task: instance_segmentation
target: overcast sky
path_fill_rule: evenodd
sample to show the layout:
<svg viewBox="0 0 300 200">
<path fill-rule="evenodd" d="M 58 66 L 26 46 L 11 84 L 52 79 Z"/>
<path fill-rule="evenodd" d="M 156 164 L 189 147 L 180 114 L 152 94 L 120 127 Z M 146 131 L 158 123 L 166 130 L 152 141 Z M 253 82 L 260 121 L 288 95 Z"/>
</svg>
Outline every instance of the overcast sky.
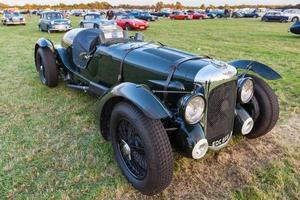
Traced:
<svg viewBox="0 0 300 200">
<path fill-rule="evenodd" d="M 227 4 L 231 5 L 242 4 L 274 4 L 278 5 L 283 4 L 296 4 L 300 3 L 300 0 L 254 0 L 256 1 L 250 0 L 178 0 L 185 5 L 194 6 L 198 6 L 202 4 L 203 3 L 207 5 L 211 4 L 216 5 L 222 5 Z M 80 3 L 94 2 L 97 0 L 0 0 L 1 3 L 5 3 L 11 5 L 23 5 L 27 3 L 48 4 L 52 4 L 63 3 L 67 4 Z M 124 1 L 118 0 L 107 0 L 110 4 L 115 5 L 123 4 L 144 5 L 155 4 L 155 3 L 160 0 L 128 0 Z M 174 3 L 177 1 L 175 0 L 161 0 L 165 3 Z"/>
</svg>

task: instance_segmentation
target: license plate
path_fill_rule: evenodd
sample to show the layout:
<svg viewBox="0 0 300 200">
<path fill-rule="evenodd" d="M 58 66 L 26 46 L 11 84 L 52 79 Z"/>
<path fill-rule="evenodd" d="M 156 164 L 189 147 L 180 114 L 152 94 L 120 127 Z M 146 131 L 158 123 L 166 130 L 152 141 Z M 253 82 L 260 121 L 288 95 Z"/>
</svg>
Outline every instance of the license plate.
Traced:
<svg viewBox="0 0 300 200">
<path fill-rule="evenodd" d="M 141 25 L 140 29 L 144 29 L 146 27 L 142 26 Z"/>
<path fill-rule="evenodd" d="M 63 30 L 66 29 L 65 25 L 58 25 L 57 24 L 56 29 L 58 29 L 62 30 L 63 28 Z"/>
<path fill-rule="evenodd" d="M 222 138 L 217 140 L 213 142 L 212 141 L 212 146 L 215 147 L 221 146 L 222 145 L 228 142 L 228 141 L 231 137 L 232 133 L 231 133 L 227 135 Z"/>
</svg>

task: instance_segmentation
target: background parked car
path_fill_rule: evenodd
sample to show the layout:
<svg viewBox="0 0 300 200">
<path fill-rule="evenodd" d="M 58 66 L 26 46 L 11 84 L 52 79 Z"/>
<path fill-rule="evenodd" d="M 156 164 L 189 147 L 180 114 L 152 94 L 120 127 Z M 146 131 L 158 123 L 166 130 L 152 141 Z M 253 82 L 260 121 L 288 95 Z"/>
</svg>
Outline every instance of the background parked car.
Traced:
<svg viewBox="0 0 300 200">
<path fill-rule="evenodd" d="M 150 14 L 154 16 L 161 17 L 169 17 L 171 13 L 169 10 L 163 10 L 159 12 L 151 12 Z"/>
<path fill-rule="evenodd" d="M 209 18 L 205 13 L 201 13 L 196 11 L 189 10 L 191 11 L 187 11 L 187 15 L 188 14 L 193 16 L 193 19 L 208 19 Z"/>
<path fill-rule="evenodd" d="M 102 25 L 114 25 L 117 23 L 113 20 L 109 20 L 107 19 L 103 16 L 98 13 L 87 13 L 80 22 L 80 27 L 83 28 L 98 28 Z"/>
<path fill-rule="evenodd" d="M 53 11 L 47 11 L 42 13 L 41 18 L 38 25 L 40 31 L 46 31 L 50 33 L 53 31 L 67 31 L 72 29 L 71 22 L 69 19 L 65 19 L 62 13 L 61 12 Z"/>
<path fill-rule="evenodd" d="M 116 22 L 118 26 L 119 26 L 124 30 L 145 30 L 149 27 L 149 23 L 147 21 L 143 20 L 137 19 L 132 15 L 118 15 L 116 18 Z"/>
<path fill-rule="evenodd" d="M 295 34 L 300 34 L 300 21 L 295 22 L 292 26 L 291 26 L 289 30 L 291 30 L 289 31 Z"/>
<path fill-rule="evenodd" d="M 206 12 L 206 14 L 208 17 L 208 18 L 212 19 L 216 18 L 216 14 L 211 12 Z"/>
<path fill-rule="evenodd" d="M 151 15 L 149 12 L 131 12 L 130 14 L 134 16 L 135 18 L 147 21 L 154 21 L 158 20 L 158 16 Z"/>
<path fill-rule="evenodd" d="M 259 15 L 255 10 L 253 11 L 248 12 L 242 11 L 237 11 L 233 12 L 232 17 L 235 18 L 258 18 L 259 16 Z"/>
<path fill-rule="evenodd" d="M 22 14 L 19 13 L 21 12 L 5 12 L 3 16 L 2 21 L 3 25 L 26 25 L 26 21 Z"/>
<path fill-rule="evenodd" d="M 218 18 L 222 18 L 229 17 L 229 15 L 227 14 L 225 14 L 225 10 L 212 10 L 214 11 L 210 11 L 206 14 L 211 18 L 216 18 L 214 17 Z"/>
<path fill-rule="evenodd" d="M 296 22 L 300 20 L 300 9 L 286 9 L 288 10 L 284 10 L 283 13 L 284 15 L 289 17 L 289 21 L 294 22 Z"/>
<path fill-rule="evenodd" d="M 170 16 L 169 15 L 170 19 L 181 20 L 189 20 L 193 19 L 193 15 L 180 11 L 174 11 L 176 12 L 172 12 Z"/>
<path fill-rule="evenodd" d="M 83 12 L 78 10 L 76 10 L 72 12 L 72 15 L 78 17 L 83 16 Z"/>
<path fill-rule="evenodd" d="M 261 20 L 265 22 L 269 21 L 274 22 L 288 22 L 289 18 L 289 17 L 284 15 L 282 12 L 274 11 L 272 12 L 268 12 L 263 16 Z"/>
</svg>

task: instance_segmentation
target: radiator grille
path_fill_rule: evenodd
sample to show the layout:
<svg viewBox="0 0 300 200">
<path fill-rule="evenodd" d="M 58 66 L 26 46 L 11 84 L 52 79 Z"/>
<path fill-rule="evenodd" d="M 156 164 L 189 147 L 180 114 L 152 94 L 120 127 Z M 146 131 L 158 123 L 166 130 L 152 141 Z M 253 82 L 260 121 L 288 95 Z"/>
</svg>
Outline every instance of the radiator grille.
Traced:
<svg viewBox="0 0 300 200">
<path fill-rule="evenodd" d="M 222 138 L 232 132 L 233 125 L 234 121 L 234 112 L 236 104 L 236 99 L 237 87 L 235 81 L 232 81 L 221 85 L 214 89 L 210 92 L 208 100 L 207 119 L 207 123 L 206 136 L 210 144 L 214 141 Z"/>
</svg>

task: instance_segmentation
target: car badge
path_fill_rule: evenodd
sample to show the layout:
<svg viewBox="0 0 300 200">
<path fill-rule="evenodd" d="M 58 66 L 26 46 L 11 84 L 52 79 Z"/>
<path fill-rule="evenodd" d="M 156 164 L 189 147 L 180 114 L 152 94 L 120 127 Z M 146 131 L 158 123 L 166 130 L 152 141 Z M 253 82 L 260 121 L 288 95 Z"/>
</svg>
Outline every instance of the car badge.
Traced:
<svg viewBox="0 0 300 200">
<path fill-rule="evenodd" d="M 211 65 L 212 63 L 215 67 L 225 69 L 228 67 L 228 64 L 224 62 L 219 61 L 211 60 Z"/>
</svg>

